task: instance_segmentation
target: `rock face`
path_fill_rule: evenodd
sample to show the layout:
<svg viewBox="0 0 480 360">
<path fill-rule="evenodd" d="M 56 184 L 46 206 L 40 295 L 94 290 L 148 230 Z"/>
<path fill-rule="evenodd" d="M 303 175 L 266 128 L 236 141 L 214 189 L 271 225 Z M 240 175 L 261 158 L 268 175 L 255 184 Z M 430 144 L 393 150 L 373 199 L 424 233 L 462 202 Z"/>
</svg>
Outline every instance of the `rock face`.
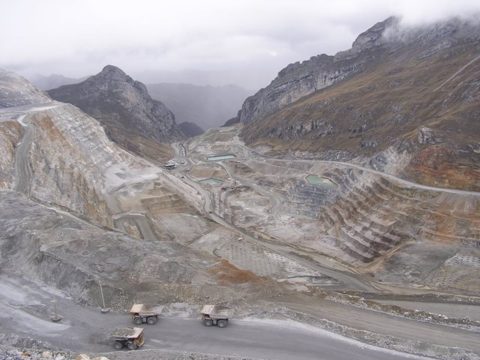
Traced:
<svg viewBox="0 0 480 360">
<path fill-rule="evenodd" d="M 0 108 L 46 103 L 52 100 L 44 93 L 33 86 L 32 84 L 22 77 L 14 73 L 1 69 L 0 70 Z"/>
<path fill-rule="evenodd" d="M 377 61 L 374 54 L 363 51 L 383 44 L 382 33 L 388 26 L 397 21 L 393 17 L 379 23 L 358 37 L 354 43 L 351 50 L 339 53 L 333 57 L 325 54 L 312 57 L 308 60 L 291 64 L 279 72 L 278 76 L 266 87 L 262 89 L 252 96 L 247 98 L 238 114 L 239 121 L 246 123 L 259 119 L 280 109 L 307 95 L 331 85 L 352 75 L 363 71 L 373 62 Z"/>
<path fill-rule="evenodd" d="M 376 25 L 358 37 L 350 50 L 338 53 L 334 57 L 320 56 L 303 63 L 288 66 L 271 85 L 246 101 L 238 116 L 245 124 L 242 136 L 247 143 L 269 145 L 276 153 L 296 152 L 295 156 L 306 156 L 334 160 L 355 160 L 369 164 L 379 170 L 392 172 L 430 185 L 476 189 L 480 189 L 480 160 L 475 150 L 480 132 L 480 124 L 477 120 L 480 112 L 478 84 L 480 80 L 480 25 L 456 20 L 418 28 L 405 29 L 393 18 Z M 318 74 L 322 74 L 329 68 L 325 83 L 319 84 Z"/>
<path fill-rule="evenodd" d="M 184 123 L 179 124 L 179 126 L 183 133 L 188 137 L 194 137 L 200 135 L 204 133 L 203 129 L 196 124 L 195 123 L 187 122 L 182 122 Z"/>
<path fill-rule="evenodd" d="M 15 174 L 14 168 L 15 158 L 15 150 L 23 134 L 23 129 L 21 125 L 14 120 L 0 121 L 0 190 L 12 188 Z"/>
<path fill-rule="evenodd" d="M 2 272 L 10 271 L 32 281 L 50 285 L 63 290 L 77 301 L 98 305 L 98 287 L 93 279 L 102 279 L 106 292 L 114 293 L 115 302 L 112 306 L 124 307 L 145 290 L 145 302 L 158 302 L 162 293 L 166 295 L 165 302 L 186 295 L 191 299 L 203 291 L 211 295 L 215 290 L 205 290 L 211 285 L 216 288 L 216 278 L 207 271 L 216 262 L 216 258 L 188 248 L 170 240 L 179 239 L 190 241 L 215 230 L 216 226 L 199 215 L 200 203 L 197 192 L 188 187 L 181 191 L 176 190 L 179 184 L 160 168 L 122 149 L 108 138 L 99 122 L 71 104 L 50 101 L 40 106 L 34 105 L 0 109 L 0 260 Z M 15 83 L 9 86 L 18 93 L 24 93 Z M 225 291 L 219 289 L 218 294 L 224 295 Z M 188 203 L 183 196 L 190 196 Z M 126 281 L 125 273 L 131 274 Z"/>
<path fill-rule="evenodd" d="M 52 98 L 75 105 L 99 121 L 103 125 L 108 136 L 114 141 L 133 152 L 142 153 L 139 143 L 147 142 L 149 146 L 152 141 L 157 143 L 173 141 L 184 137 L 176 123 L 173 113 L 162 103 L 151 98 L 145 86 L 141 83 L 134 80 L 117 67 L 108 65 L 98 74 L 78 84 L 66 85 L 48 92 Z"/>
</svg>

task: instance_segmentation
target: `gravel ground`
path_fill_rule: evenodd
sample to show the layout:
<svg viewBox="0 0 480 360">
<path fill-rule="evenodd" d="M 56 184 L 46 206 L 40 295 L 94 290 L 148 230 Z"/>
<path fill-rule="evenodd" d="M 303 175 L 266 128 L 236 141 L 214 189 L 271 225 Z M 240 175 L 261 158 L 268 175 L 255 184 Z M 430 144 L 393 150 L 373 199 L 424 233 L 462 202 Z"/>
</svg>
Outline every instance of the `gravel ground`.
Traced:
<svg viewBox="0 0 480 360">
<path fill-rule="evenodd" d="M 13 348 L 0 347 L 0 360 L 253 360 L 252 358 L 236 357 L 224 357 L 216 355 L 181 352 L 172 352 L 157 350 L 147 350 L 130 352 L 126 351 L 117 352 L 100 355 L 97 354 L 92 357 L 84 354 L 82 358 L 80 355 L 67 352 L 36 349 L 27 349 L 21 350 Z"/>
</svg>

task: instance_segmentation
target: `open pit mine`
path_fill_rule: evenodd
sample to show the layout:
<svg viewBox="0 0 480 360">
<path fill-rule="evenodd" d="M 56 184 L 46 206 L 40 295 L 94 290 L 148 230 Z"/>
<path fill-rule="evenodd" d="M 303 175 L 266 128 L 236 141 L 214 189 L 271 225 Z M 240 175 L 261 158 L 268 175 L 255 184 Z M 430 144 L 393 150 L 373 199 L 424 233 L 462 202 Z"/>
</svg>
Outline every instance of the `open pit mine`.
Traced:
<svg viewBox="0 0 480 360">
<path fill-rule="evenodd" d="M 480 359 L 480 186 L 478 130 L 479 72 L 474 52 L 480 50 L 479 29 L 456 23 L 423 30 L 402 41 L 381 36 L 396 20 L 388 19 L 359 36 L 352 49 L 329 58 L 326 54 L 285 68 L 269 86 L 247 99 L 236 120 L 192 138 L 184 137 L 169 109 L 149 97 L 146 87 L 111 65 L 84 82 L 44 93 L 15 73 L 0 70 L 0 359 L 298 359 L 365 360 L 435 359 L 454 360 Z M 397 81 L 399 103 L 389 102 L 393 117 L 386 119 L 380 107 L 369 113 L 353 104 L 353 98 L 376 96 L 390 86 Z M 420 94 L 438 87 L 438 98 L 427 100 L 444 106 L 422 123 L 405 88 L 409 86 Z M 406 83 L 412 69 L 427 71 L 430 63 L 442 68 L 428 82 Z M 386 125 L 387 121 L 397 121 L 397 134 Z M 466 131 L 467 114 L 477 121 Z M 138 115 L 137 124 L 128 123 L 132 111 Z M 352 111 L 352 123 L 346 124 L 348 111 Z"/>
</svg>

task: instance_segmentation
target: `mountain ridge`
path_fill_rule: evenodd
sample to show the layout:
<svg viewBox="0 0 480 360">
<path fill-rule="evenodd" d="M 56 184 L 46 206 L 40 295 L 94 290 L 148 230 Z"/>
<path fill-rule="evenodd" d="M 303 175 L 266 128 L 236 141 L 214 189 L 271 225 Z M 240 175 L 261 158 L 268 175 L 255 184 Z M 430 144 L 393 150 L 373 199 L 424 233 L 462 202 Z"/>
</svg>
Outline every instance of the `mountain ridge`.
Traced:
<svg viewBox="0 0 480 360">
<path fill-rule="evenodd" d="M 48 91 L 49 96 L 57 100 L 70 103 L 78 107 L 101 123 L 109 137 L 127 149 L 139 154 L 154 158 L 165 150 L 163 143 L 168 143 L 183 138 L 183 134 L 176 123 L 174 114 L 162 102 L 153 99 L 149 94 L 146 86 L 142 83 L 133 79 L 119 68 L 112 65 L 106 65 L 101 72 L 78 84 L 67 85 Z"/>
<path fill-rule="evenodd" d="M 356 68 L 361 70 L 319 90 L 313 90 L 308 94 L 268 114 L 248 110 L 249 103 L 244 104 L 243 114 L 254 116 L 243 120 L 244 126 L 242 137 L 249 145 L 262 145 L 277 154 L 332 160 L 356 161 L 383 171 L 389 171 L 411 180 L 431 185 L 462 188 L 475 190 L 480 188 L 480 160 L 477 155 L 478 145 L 475 140 L 480 133 L 480 129 L 476 118 L 480 110 L 478 106 L 478 87 L 480 64 L 480 26 L 456 19 L 447 22 L 404 30 L 400 29 L 398 23 L 390 20 L 390 27 L 376 25 L 359 36 L 350 50 L 336 54 L 342 62 L 346 57 L 351 64 L 359 64 Z M 267 110 L 273 106 L 268 104 L 262 107 Z M 287 88 L 283 96 L 290 94 Z M 257 92 L 257 100 L 262 96 Z"/>
<path fill-rule="evenodd" d="M 307 60 L 290 64 L 281 70 L 268 86 L 259 90 L 256 94 L 246 99 L 237 115 L 239 122 L 247 123 L 266 116 L 303 97 L 334 84 L 350 76 L 366 69 L 370 62 L 377 61 L 374 54 L 365 54 L 365 50 L 370 49 L 376 45 L 381 45 L 383 39 L 379 35 L 388 27 L 398 22 L 397 18 L 391 17 L 376 24 L 366 31 L 360 34 L 354 42 L 351 49 L 339 52 L 335 55 L 322 54 L 314 56 Z"/>
</svg>

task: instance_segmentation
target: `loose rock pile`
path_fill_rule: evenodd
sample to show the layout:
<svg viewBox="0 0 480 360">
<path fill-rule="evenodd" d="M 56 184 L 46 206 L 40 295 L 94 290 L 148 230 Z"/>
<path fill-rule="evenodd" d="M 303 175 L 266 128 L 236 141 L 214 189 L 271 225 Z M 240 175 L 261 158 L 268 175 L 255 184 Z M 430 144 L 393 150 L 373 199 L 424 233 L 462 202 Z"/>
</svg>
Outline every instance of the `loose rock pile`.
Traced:
<svg viewBox="0 0 480 360">
<path fill-rule="evenodd" d="M 72 355 L 68 353 L 62 352 L 52 351 L 30 350 L 23 350 L 23 351 L 12 349 L 14 350 L 0 350 L 0 360 L 72 360 L 74 359 Z M 89 360 L 88 358 L 84 360 Z"/>
</svg>

